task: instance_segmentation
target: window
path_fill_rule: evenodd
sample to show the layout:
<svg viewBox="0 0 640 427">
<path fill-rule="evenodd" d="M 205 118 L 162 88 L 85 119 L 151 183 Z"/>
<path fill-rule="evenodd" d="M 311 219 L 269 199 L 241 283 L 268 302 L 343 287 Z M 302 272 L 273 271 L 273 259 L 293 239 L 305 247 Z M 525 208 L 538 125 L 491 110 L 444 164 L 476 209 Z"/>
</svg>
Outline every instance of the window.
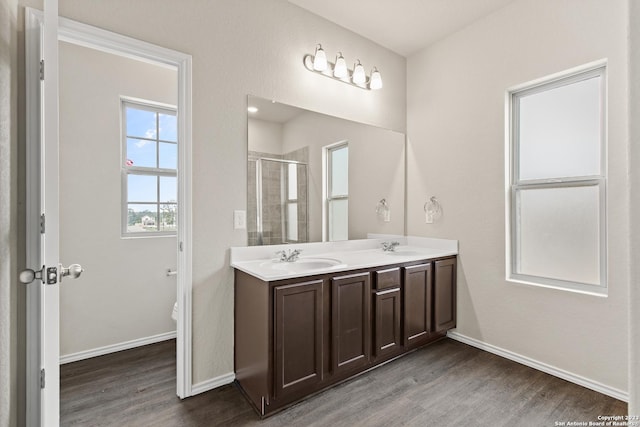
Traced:
<svg viewBox="0 0 640 427">
<path fill-rule="evenodd" d="M 174 108 L 148 102 L 136 102 L 123 99 L 121 104 L 122 112 L 122 178 L 123 208 L 122 233 L 129 236 L 142 235 L 175 235 L 177 221 L 177 155 L 178 151 L 176 109 Z"/>
<path fill-rule="evenodd" d="M 510 92 L 511 122 L 510 190 L 509 194 L 510 228 L 508 262 L 508 278 L 515 281 L 598 294 L 606 294 L 606 209 L 605 86 L 605 67 L 601 64 L 597 67 L 569 74 Z"/>
<path fill-rule="evenodd" d="M 326 202 L 325 205 L 325 240 L 331 241 L 348 240 L 348 144 L 345 142 L 330 146 L 325 147 L 326 168 L 325 173 Z"/>
</svg>

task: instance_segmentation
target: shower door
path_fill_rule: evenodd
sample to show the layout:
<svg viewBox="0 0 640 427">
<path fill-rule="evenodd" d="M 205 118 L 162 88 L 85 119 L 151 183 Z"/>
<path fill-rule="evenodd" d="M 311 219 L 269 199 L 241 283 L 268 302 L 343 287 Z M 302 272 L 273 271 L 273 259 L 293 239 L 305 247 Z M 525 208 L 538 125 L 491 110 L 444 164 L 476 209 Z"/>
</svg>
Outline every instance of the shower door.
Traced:
<svg viewBox="0 0 640 427">
<path fill-rule="evenodd" d="M 308 241 L 308 221 L 307 217 L 308 203 L 308 187 L 307 164 L 295 161 L 262 157 L 255 160 L 255 209 L 251 209 L 249 221 L 249 245 L 265 245 L 289 243 L 302 243 Z"/>
</svg>

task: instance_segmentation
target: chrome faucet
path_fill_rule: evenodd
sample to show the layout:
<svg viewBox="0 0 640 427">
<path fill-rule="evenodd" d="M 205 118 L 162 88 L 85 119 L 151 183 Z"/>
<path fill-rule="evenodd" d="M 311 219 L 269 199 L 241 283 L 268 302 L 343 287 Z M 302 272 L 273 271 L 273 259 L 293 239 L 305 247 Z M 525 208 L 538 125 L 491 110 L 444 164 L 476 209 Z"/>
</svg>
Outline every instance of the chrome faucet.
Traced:
<svg viewBox="0 0 640 427">
<path fill-rule="evenodd" d="M 399 242 L 397 241 L 393 241 L 389 242 L 383 242 L 382 245 L 382 250 L 388 252 L 394 252 L 396 247 L 399 246 Z"/>
<path fill-rule="evenodd" d="M 287 251 L 283 250 L 279 251 L 276 252 L 276 255 L 279 255 L 279 261 L 282 262 L 294 262 L 298 259 L 299 255 L 302 251 L 301 249 L 294 249 L 296 250 L 291 250 Z"/>
</svg>

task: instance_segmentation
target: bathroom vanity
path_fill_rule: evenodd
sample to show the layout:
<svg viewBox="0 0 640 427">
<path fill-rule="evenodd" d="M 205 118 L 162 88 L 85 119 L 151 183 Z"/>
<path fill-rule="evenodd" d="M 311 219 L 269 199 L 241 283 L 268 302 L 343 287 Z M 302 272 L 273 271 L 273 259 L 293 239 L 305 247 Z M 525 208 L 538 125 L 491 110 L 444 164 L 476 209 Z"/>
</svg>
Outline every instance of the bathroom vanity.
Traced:
<svg viewBox="0 0 640 427">
<path fill-rule="evenodd" d="M 380 242 L 368 240 L 364 249 L 337 251 L 335 247 L 329 252 L 317 255 L 323 244 L 311 244 L 310 255 L 289 263 L 267 258 L 235 260 L 232 248 L 232 265 L 235 269 L 235 360 L 236 382 L 249 401 L 261 416 L 269 415 L 312 394 L 443 337 L 456 323 L 456 267 L 457 241 L 454 249 L 401 246 L 395 251 L 381 251 Z"/>
</svg>

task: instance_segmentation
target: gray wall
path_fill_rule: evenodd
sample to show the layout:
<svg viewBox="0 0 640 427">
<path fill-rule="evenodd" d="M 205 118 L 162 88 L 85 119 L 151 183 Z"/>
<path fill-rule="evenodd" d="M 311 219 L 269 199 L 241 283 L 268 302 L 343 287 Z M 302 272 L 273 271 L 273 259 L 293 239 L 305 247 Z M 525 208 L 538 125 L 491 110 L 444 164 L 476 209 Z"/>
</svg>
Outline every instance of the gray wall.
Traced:
<svg viewBox="0 0 640 427">
<path fill-rule="evenodd" d="M 120 95 L 173 105 L 177 105 L 177 74 L 175 70 L 63 42 L 59 45 L 60 127 L 60 236 L 60 260 L 63 265 L 79 263 L 85 270 L 80 279 L 67 281 L 60 288 L 60 357 L 66 356 L 176 331 L 170 315 L 176 298 L 176 278 L 166 276 L 167 269 L 176 269 L 176 236 L 121 238 L 121 150 Z"/>
<path fill-rule="evenodd" d="M 18 292 L 22 292 L 16 280 L 16 269 L 18 254 L 17 231 L 17 135 L 18 131 L 17 116 L 17 1 L 13 0 L 0 1 L 0 423 L 1 427 L 17 425 L 19 419 L 18 412 L 18 359 Z"/>
<path fill-rule="evenodd" d="M 349 143 L 349 204 L 348 211 L 349 219 L 348 234 L 350 239 L 366 239 L 367 233 L 390 234 L 404 234 L 404 188 L 405 134 L 311 112 L 303 112 L 286 123 L 283 128 L 284 151 L 290 151 L 309 146 L 309 221 L 310 241 L 322 241 L 322 212 L 323 208 L 322 193 L 323 180 L 322 161 L 323 147 L 344 141 Z M 385 197 L 391 208 L 391 222 L 380 221 L 376 213 L 376 204 Z"/>
<path fill-rule="evenodd" d="M 461 306 L 470 316 L 460 318 L 464 333 L 561 367 L 568 363 L 560 358 L 564 350 L 578 362 L 568 367 L 615 387 L 626 388 L 628 302 L 624 295 L 631 293 L 631 307 L 640 305 L 638 268 L 634 266 L 629 286 L 628 208 L 616 208 L 612 222 L 616 255 L 613 299 L 589 303 L 581 296 L 509 286 L 504 281 L 504 242 L 500 237 L 504 232 L 503 196 L 484 192 L 489 185 L 499 189 L 503 184 L 503 91 L 507 86 L 605 56 L 612 57 L 614 75 L 614 139 L 621 141 L 630 123 L 632 141 L 640 140 L 637 121 L 626 121 L 624 88 L 627 51 L 626 34 L 629 23 L 640 20 L 637 2 L 631 1 L 632 17 L 626 16 L 627 0 L 516 1 L 513 5 L 412 57 L 407 86 L 404 59 L 335 25 L 308 14 L 282 0 L 198 1 L 101 1 L 61 0 L 62 15 L 194 55 L 194 176 L 200 180 L 195 189 L 196 207 L 194 232 L 198 236 L 194 261 L 194 379 L 196 383 L 232 371 L 232 280 L 228 264 L 227 247 L 245 244 L 245 233 L 232 231 L 232 210 L 244 208 L 244 196 L 246 151 L 246 94 L 251 94 L 404 131 L 407 108 L 411 147 L 425 147 L 409 154 L 424 164 L 452 163 L 445 153 L 463 154 L 461 160 L 474 179 L 443 188 L 456 170 L 427 172 L 416 163 L 410 164 L 409 233 L 461 239 Z M 22 11 L 18 12 L 15 0 L 0 1 L 0 251 L 0 417 L 0 426 L 15 425 L 17 401 L 16 370 L 16 331 L 23 305 L 16 306 L 15 266 L 17 254 L 16 228 L 17 108 L 15 89 L 22 65 L 16 58 L 16 27 L 21 28 Z M 377 66 L 385 74 L 385 89 L 369 94 L 304 71 L 300 59 L 320 41 L 328 53 L 340 50 Z M 640 35 L 637 27 L 631 27 L 632 114 L 640 115 Z M 631 414 L 639 413 L 640 327 L 632 327 Z M 422 210 L 425 195 L 438 194 L 446 212 L 441 224 L 425 226 Z M 627 205 L 630 191 L 640 186 L 640 150 L 631 143 L 632 187 L 620 181 L 620 202 Z M 485 110 L 460 111 L 460 94 L 484 100 Z M 640 227 L 632 226 L 632 260 L 640 258 Z M 419 122 L 431 117 L 454 126 L 425 129 Z M 614 153 L 623 175 L 629 169 L 619 142 Z M 439 83 L 445 77 L 444 92 L 432 99 L 438 88 L 428 84 L 429 79 Z M 463 224 L 470 218 L 456 216 L 468 207 L 475 232 Z M 589 345 L 589 351 L 578 352 L 564 341 Z M 632 217 L 637 218 L 640 209 L 637 196 L 632 199 Z M 639 324 L 638 310 L 632 310 L 630 323 Z M 478 149 L 461 144 L 464 139 L 478 143 Z M 19 4 L 39 5 L 37 0 L 23 0 Z M 468 127 L 459 124 L 470 116 L 473 120 Z M 493 120 L 480 120 L 489 111 Z M 413 94 L 405 106 L 406 91 Z M 212 219 L 211 209 L 222 212 Z M 562 308 L 550 314 L 549 306 Z M 489 93 L 479 89 L 487 83 Z M 527 345 L 524 335 L 534 338 Z"/>
<path fill-rule="evenodd" d="M 92 1 L 89 8 L 85 0 L 60 0 L 60 15 L 193 55 L 193 313 L 193 381 L 197 384 L 233 372 L 233 276 L 228 257 L 229 247 L 246 245 L 246 230 L 233 230 L 233 209 L 246 209 L 247 93 L 404 132 L 406 121 L 406 71 L 404 58 L 366 39 L 307 12 L 283 0 L 184 0 Z M 377 66 L 385 78 L 385 89 L 380 91 L 366 91 L 308 72 L 301 63 L 304 54 L 311 53 L 318 42 L 329 52 L 342 51 L 345 56 L 360 58 L 363 63 Z"/>
<path fill-rule="evenodd" d="M 629 264 L 628 93 L 627 57 L 628 5 L 627 0 L 518 0 L 408 58 L 408 129 L 409 147 L 408 194 L 408 234 L 460 240 L 457 331 L 466 336 L 585 378 L 621 393 L 628 392 L 628 320 Z M 605 298 L 511 283 L 505 280 L 505 93 L 510 87 L 603 58 L 608 58 L 608 244 L 609 296 Z M 442 219 L 433 224 L 425 224 L 422 208 L 425 195 L 437 195 L 444 211 Z"/>
<path fill-rule="evenodd" d="M 629 414 L 640 414 L 640 310 L 636 309 L 640 306 L 640 265 L 637 261 L 640 257 L 640 209 L 640 70 L 640 25 L 640 2 L 632 0 L 630 4 L 630 15 L 628 20 L 630 31 L 630 109 L 629 113 L 630 141 L 630 161 L 631 183 L 630 189 L 631 203 L 631 265 L 629 311 L 630 315 L 629 324 L 630 349 L 629 358 L 629 381 L 630 389 Z"/>
</svg>

